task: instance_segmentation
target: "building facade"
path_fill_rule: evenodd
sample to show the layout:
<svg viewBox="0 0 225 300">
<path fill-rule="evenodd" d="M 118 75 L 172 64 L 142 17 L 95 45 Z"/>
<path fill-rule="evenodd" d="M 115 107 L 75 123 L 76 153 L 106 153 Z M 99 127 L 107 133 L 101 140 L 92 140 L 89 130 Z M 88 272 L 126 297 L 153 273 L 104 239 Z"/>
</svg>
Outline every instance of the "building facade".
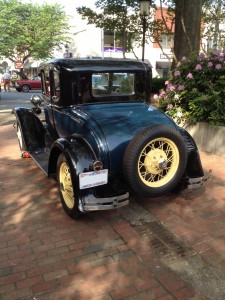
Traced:
<svg viewBox="0 0 225 300">
<path fill-rule="evenodd" d="M 69 56 L 78 57 L 99 57 L 104 58 L 108 57 L 115 58 L 123 58 L 123 52 L 121 46 L 115 39 L 115 34 L 111 32 L 104 31 L 103 29 L 97 28 L 93 25 L 87 25 L 86 21 L 81 19 L 81 16 L 77 13 L 70 22 L 71 26 L 71 35 L 72 39 L 70 43 L 66 45 L 64 53 L 60 52 L 55 52 L 55 57 L 71 57 Z M 171 66 L 172 56 L 170 45 L 167 43 L 166 36 L 162 41 L 163 50 L 155 43 L 146 38 L 145 51 L 145 60 L 151 64 L 153 72 L 153 77 L 167 77 Z M 126 58 L 131 59 L 136 59 L 137 56 L 141 61 L 142 55 L 142 47 L 134 48 L 135 55 L 132 53 L 126 53 Z M 154 18 L 160 18 L 161 12 L 157 9 Z M 163 12 L 166 13 L 166 8 L 163 8 Z"/>
</svg>

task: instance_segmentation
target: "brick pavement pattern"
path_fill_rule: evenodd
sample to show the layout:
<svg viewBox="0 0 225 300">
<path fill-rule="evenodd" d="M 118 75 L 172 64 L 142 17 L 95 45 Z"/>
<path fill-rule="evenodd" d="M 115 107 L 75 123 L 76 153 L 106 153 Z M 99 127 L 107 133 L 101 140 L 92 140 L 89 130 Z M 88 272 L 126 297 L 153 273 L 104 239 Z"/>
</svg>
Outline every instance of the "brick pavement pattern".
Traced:
<svg viewBox="0 0 225 300">
<path fill-rule="evenodd" d="M 0 300 L 19 299 L 79 299 L 107 300 L 114 299 L 158 299 L 162 300 L 179 299 L 207 299 L 200 289 L 183 275 L 175 263 L 170 264 L 160 248 L 145 237 L 148 226 L 155 230 L 151 223 L 147 224 L 144 233 L 123 216 L 125 208 L 111 211 L 103 211 L 86 214 L 76 221 L 69 218 L 64 212 L 61 206 L 55 181 L 46 177 L 31 159 L 21 159 L 15 131 L 11 125 L 0 126 L 0 256 Z M 205 189 L 198 191 L 184 191 L 178 195 L 171 194 L 155 199 L 134 198 L 136 202 L 155 218 L 154 223 L 160 224 L 173 238 L 171 243 L 184 245 L 191 255 L 197 255 L 206 263 L 222 271 L 225 266 L 225 158 L 201 152 L 204 169 L 213 169 L 213 177 Z"/>
</svg>

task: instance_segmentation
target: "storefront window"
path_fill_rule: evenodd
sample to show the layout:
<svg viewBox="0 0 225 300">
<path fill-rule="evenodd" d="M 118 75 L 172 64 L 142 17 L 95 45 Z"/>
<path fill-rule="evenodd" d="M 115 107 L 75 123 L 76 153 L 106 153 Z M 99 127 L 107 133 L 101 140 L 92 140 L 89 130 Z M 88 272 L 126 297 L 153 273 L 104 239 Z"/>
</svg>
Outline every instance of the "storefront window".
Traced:
<svg viewBox="0 0 225 300">
<path fill-rule="evenodd" d="M 104 52 L 123 52 L 123 50 L 122 45 L 120 40 L 116 38 L 116 32 L 114 31 L 104 31 Z"/>
</svg>

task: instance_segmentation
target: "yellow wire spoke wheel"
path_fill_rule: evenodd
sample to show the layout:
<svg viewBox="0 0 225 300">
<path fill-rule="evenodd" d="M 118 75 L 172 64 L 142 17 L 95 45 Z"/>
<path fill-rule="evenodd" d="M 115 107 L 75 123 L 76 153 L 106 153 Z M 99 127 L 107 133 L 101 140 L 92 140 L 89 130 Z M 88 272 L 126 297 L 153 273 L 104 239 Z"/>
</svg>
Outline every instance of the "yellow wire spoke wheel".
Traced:
<svg viewBox="0 0 225 300">
<path fill-rule="evenodd" d="M 162 124 L 150 126 L 145 128 L 136 135 L 129 143 L 125 152 L 123 160 L 123 168 L 125 177 L 133 190 L 139 194 L 151 197 L 157 197 L 171 191 L 180 184 L 185 173 L 187 162 L 187 148 L 182 136 L 177 129 Z"/>
<path fill-rule="evenodd" d="M 80 211 L 78 207 L 78 203 L 80 195 L 79 190 L 75 189 L 74 188 L 74 182 L 76 179 L 76 169 L 71 169 L 71 167 L 69 163 L 66 158 L 64 153 L 61 153 L 58 158 L 57 165 L 56 176 L 59 193 L 60 198 L 62 205 L 63 208 L 67 215 L 74 219 L 78 218 L 80 214 Z"/>
<path fill-rule="evenodd" d="M 167 138 L 156 138 L 148 143 L 141 151 L 138 160 L 138 173 L 140 178 L 144 184 L 150 187 L 155 188 L 160 187 L 167 184 L 174 176 L 178 170 L 180 158 L 179 151 L 175 143 L 171 140 Z"/>
<path fill-rule="evenodd" d="M 59 175 L 60 187 L 62 195 L 66 204 L 68 208 L 72 209 L 74 206 L 74 195 L 73 188 L 72 184 L 70 171 L 68 166 L 66 162 L 62 162 L 61 166 L 60 164 Z"/>
</svg>

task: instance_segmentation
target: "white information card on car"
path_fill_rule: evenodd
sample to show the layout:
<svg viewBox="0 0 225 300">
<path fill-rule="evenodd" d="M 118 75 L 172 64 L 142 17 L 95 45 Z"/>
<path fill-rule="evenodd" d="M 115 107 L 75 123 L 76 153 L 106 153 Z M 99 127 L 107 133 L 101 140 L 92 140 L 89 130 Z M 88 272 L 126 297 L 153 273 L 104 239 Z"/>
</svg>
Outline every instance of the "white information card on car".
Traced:
<svg viewBox="0 0 225 300">
<path fill-rule="evenodd" d="M 95 171 L 82 173 L 79 174 L 79 185 L 80 189 L 84 189 L 93 187 L 106 184 L 108 183 L 108 169 L 104 169 L 104 170 Z"/>
</svg>

